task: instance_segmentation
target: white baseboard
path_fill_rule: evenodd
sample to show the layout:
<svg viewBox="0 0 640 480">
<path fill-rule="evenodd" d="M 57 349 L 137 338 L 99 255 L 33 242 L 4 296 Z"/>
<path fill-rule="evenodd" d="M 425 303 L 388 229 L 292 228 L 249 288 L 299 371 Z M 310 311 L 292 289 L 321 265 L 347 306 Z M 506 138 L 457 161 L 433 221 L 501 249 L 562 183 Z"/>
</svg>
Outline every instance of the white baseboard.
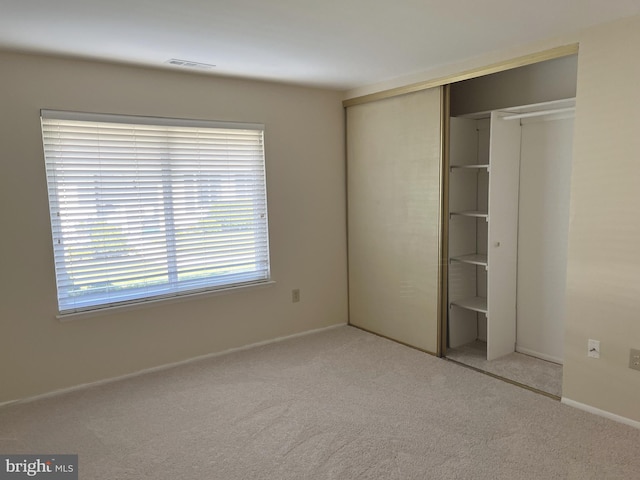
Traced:
<svg viewBox="0 0 640 480">
<path fill-rule="evenodd" d="M 64 388 L 45 393 L 19 399 L 12 400 L 0 403 L 0 408 L 9 405 L 26 403 L 92 387 L 103 385 L 155 372 L 166 370 L 196 362 L 262 346 L 329 330 L 345 326 L 347 326 L 346 322 L 325 327 L 319 328 L 290 335 L 250 344 L 243 346 L 203 355 L 179 361 L 140 370 L 127 374 Z"/>
<path fill-rule="evenodd" d="M 562 365 L 564 360 L 561 358 L 545 354 L 529 349 L 518 346 L 516 346 L 516 352 L 542 359 L 551 362 Z"/>
<path fill-rule="evenodd" d="M 633 420 L 628 418 L 617 415 L 607 411 L 603 410 L 563 397 L 561 400 L 561 403 L 611 420 L 628 425 L 635 428 L 640 429 L 640 421 Z"/>
</svg>

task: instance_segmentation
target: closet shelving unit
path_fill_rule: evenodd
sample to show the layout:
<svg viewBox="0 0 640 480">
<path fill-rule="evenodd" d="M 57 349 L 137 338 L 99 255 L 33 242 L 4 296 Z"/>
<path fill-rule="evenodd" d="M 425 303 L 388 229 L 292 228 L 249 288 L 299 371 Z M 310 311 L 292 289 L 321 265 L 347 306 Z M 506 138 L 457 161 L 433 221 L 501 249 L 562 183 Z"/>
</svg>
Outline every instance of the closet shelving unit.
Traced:
<svg viewBox="0 0 640 480">
<path fill-rule="evenodd" d="M 450 255 L 449 260 L 450 297 L 449 306 L 449 332 L 450 346 L 454 347 L 469 343 L 484 336 L 488 306 L 486 292 L 488 261 L 486 237 L 490 221 L 487 201 L 490 171 L 489 150 L 489 134 L 490 122 L 485 119 L 463 119 L 451 118 L 451 142 L 449 198 L 450 207 L 449 214 Z"/>
<path fill-rule="evenodd" d="M 458 163 L 450 164 L 450 171 L 452 175 L 463 177 L 461 180 L 468 183 L 469 181 L 478 182 L 478 173 L 482 172 L 488 175 L 489 169 L 489 163 L 474 163 L 470 164 Z M 459 298 L 450 302 L 451 306 L 464 309 L 471 312 L 487 314 L 487 301 L 486 296 L 479 296 L 477 291 L 474 296 L 467 296 Z M 464 253 L 450 256 L 450 262 L 456 262 L 462 264 L 487 268 L 488 262 L 487 255 L 482 253 L 476 253 L 477 247 L 471 249 L 474 253 Z M 487 222 L 489 221 L 488 212 L 484 210 L 475 209 L 473 210 L 454 210 L 450 211 L 450 216 L 472 217 L 478 219 L 483 219 Z M 476 151 L 475 155 L 460 159 L 460 161 L 471 161 L 479 156 Z M 478 208 L 480 203 L 476 197 L 475 205 L 472 201 L 470 206 Z M 464 222 L 468 226 L 470 222 Z"/>
</svg>

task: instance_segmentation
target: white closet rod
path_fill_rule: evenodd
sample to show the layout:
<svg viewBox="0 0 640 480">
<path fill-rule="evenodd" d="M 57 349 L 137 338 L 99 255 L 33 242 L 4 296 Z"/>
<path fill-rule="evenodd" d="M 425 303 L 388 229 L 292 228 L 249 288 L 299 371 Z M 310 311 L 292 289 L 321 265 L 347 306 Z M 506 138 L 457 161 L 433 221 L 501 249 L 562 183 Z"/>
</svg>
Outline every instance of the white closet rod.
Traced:
<svg viewBox="0 0 640 480">
<path fill-rule="evenodd" d="M 533 117 L 551 114 L 556 114 L 568 112 L 574 112 L 576 107 L 568 107 L 566 108 L 561 108 L 544 110 L 525 113 L 520 114 L 516 114 L 503 117 L 503 120 L 513 120 Z"/>
</svg>

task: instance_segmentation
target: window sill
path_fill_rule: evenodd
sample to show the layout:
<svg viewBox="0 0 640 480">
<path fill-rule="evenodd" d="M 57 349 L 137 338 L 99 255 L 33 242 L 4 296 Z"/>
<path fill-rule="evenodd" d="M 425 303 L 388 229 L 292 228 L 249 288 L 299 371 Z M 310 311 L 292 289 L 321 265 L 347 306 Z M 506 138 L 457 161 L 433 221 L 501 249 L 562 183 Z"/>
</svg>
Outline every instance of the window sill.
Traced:
<svg viewBox="0 0 640 480">
<path fill-rule="evenodd" d="M 150 307 L 175 303 L 179 303 L 195 299 L 199 299 L 207 297 L 243 292 L 250 290 L 266 288 L 276 284 L 272 279 L 264 282 L 230 287 L 207 291 L 162 298 L 146 300 L 142 300 L 126 304 L 101 308 L 91 310 L 55 315 L 60 322 L 65 322 L 126 312 Z"/>
</svg>

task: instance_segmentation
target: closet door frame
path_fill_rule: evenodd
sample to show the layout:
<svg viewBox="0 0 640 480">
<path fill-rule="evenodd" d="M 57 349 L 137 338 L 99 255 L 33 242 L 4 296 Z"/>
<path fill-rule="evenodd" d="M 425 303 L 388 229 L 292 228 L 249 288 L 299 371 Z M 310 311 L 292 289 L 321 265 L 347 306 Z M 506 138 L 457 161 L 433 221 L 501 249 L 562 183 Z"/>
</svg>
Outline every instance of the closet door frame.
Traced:
<svg viewBox="0 0 640 480">
<path fill-rule="evenodd" d="M 448 298 L 448 248 L 449 236 L 447 216 L 448 216 L 450 130 L 449 132 L 450 112 L 449 108 L 450 93 L 449 86 L 454 83 L 559 58 L 578 54 L 579 47 L 577 43 L 557 47 L 461 72 L 451 75 L 348 99 L 343 101 L 343 108 L 348 107 L 436 87 L 443 87 L 442 98 L 442 116 L 441 133 L 442 137 L 441 150 L 442 154 L 441 189 L 441 206 L 440 264 L 438 313 L 439 319 L 437 348 L 435 352 L 428 352 L 441 357 L 446 356 L 447 346 Z"/>
</svg>

